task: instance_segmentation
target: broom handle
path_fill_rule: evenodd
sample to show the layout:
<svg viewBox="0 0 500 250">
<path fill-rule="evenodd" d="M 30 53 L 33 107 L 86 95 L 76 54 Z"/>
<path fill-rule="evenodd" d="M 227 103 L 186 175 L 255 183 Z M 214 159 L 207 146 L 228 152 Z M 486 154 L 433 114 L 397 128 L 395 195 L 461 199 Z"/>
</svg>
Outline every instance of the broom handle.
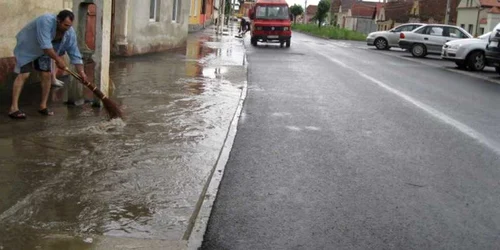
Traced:
<svg viewBox="0 0 500 250">
<path fill-rule="evenodd" d="M 109 98 L 93 84 L 87 81 L 85 81 L 75 72 L 66 67 L 65 70 L 67 72 L 77 79 L 84 85 L 92 91 L 96 96 L 102 100 Z"/>
</svg>

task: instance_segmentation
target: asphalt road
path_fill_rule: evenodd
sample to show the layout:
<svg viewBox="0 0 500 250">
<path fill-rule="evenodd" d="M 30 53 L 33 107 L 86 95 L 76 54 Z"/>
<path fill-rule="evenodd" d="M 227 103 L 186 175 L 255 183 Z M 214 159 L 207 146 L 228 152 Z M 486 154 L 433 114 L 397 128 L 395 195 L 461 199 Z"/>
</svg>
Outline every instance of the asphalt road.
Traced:
<svg viewBox="0 0 500 250">
<path fill-rule="evenodd" d="M 498 249 L 500 245 L 500 92 L 499 77 L 493 73 L 459 73 L 453 68 L 454 64 L 431 59 L 415 60 L 402 51 L 379 52 L 356 42 L 330 41 L 294 33 L 291 49 L 282 49 L 277 46 L 261 44 L 256 48 L 248 47 L 249 72 L 248 79 L 249 90 L 233 148 L 212 213 L 202 249 Z"/>
</svg>

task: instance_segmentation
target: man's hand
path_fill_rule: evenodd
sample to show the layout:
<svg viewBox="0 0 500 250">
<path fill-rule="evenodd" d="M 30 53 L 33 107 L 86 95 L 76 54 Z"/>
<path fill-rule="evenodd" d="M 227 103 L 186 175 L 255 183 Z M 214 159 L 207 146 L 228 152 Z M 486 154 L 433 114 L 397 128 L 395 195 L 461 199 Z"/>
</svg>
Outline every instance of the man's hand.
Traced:
<svg viewBox="0 0 500 250">
<path fill-rule="evenodd" d="M 82 79 L 85 83 L 89 81 L 88 80 L 87 76 L 84 71 L 80 71 L 79 74 Z"/>
<path fill-rule="evenodd" d="M 67 67 L 65 62 L 63 58 L 62 57 L 58 57 L 56 61 L 55 59 L 56 66 L 60 69 L 63 70 L 67 69 L 65 68 Z"/>
</svg>

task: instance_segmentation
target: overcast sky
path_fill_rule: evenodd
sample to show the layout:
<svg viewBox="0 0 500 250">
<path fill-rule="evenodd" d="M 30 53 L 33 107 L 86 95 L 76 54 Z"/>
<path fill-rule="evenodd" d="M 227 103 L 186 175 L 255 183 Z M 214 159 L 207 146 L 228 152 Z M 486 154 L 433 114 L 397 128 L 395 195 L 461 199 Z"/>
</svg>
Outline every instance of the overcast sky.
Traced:
<svg viewBox="0 0 500 250">
<path fill-rule="evenodd" d="M 289 6 L 292 6 L 294 4 L 298 4 L 304 6 L 305 2 L 305 0 L 285 0 L 288 2 Z M 307 5 L 317 5 L 319 1 L 320 0 L 307 0 Z M 380 0 L 366 0 L 365 1 L 377 2 Z"/>
</svg>

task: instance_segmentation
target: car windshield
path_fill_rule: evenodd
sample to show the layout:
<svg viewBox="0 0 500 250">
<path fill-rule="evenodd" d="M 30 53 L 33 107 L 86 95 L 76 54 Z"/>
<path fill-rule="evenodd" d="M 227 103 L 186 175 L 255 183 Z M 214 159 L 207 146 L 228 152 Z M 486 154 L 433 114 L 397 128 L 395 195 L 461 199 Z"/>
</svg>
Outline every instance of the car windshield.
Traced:
<svg viewBox="0 0 500 250">
<path fill-rule="evenodd" d="M 255 17 L 261 19 L 287 19 L 289 18 L 288 11 L 288 6 L 284 5 L 286 6 L 257 6 L 256 11 Z"/>
</svg>

